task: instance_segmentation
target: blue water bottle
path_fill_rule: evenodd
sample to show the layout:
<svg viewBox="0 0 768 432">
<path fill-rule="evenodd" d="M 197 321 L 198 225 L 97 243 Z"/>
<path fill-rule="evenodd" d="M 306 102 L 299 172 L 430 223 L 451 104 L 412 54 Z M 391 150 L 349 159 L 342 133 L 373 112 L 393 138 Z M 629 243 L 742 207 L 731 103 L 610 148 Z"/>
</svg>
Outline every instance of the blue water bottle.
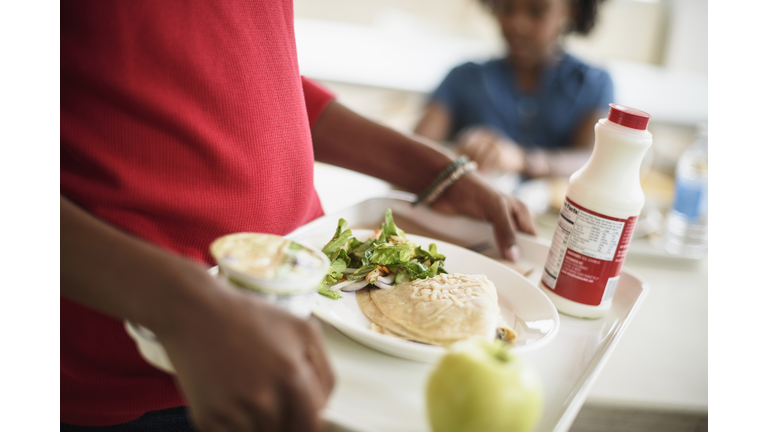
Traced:
<svg viewBox="0 0 768 432">
<path fill-rule="evenodd" d="M 667 214 L 664 236 L 664 248 L 668 253 L 687 258 L 701 258 L 707 254 L 708 230 L 708 143 L 707 124 L 703 123 L 697 129 L 696 139 L 685 151 L 680 158 L 677 165 L 675 179 L 675 191 L 673 203 Z"/>
</svg>

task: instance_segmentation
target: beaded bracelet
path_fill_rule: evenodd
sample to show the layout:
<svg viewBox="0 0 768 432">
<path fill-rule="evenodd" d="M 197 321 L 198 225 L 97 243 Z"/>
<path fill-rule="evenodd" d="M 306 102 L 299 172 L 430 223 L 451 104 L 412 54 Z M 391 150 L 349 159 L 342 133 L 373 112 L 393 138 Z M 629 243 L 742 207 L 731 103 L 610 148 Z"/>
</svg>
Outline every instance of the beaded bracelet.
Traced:
<svg viewBox="0 0 768 432">
<path fill-rule="evenodd" d="M 429 186 L 417 196 L 417 200 L 413 204 L 414 206 L 419 203 L 423 201 L 428 195 L 432 193 L 439 184 L 447 177 L 451 174 L 458 168 L 463 165 L 469 162 L 469 158 L 466 156 L 461 156 L 450 164 L 443 170 L 442 170 Z"/>
<path fill-rule="evenodd" d="M 469 160 L 468 156 L 461 156 L 441 172 L 436 179 L 432 182 L 428 188 L 418 195 L 417 200 L 413 202 L 413 206 L 422 203 L 429 205 L 433 202 L 449 187 L 465 174 L 476 170 L 478 165 L 474 162 Z"/>
</svg>

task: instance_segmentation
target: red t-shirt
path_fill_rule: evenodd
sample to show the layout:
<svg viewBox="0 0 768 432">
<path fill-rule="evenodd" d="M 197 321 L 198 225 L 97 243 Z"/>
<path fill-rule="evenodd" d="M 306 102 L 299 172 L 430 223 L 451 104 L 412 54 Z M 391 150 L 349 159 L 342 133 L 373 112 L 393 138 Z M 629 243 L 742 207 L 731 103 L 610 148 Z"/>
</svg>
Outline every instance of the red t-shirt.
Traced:
<svg viewBox="0 0 768 432">
<path fill-rule="evenodd" d="M 123 230 L 198 261 L 212 263 L 207 247 L 217 236 L 243 231 L 285 234 L 323 214 L 313 183 L 313 155 L 310 127 L 333 97 L 330 93 L 300 76 L 294 38 L 291 0 L 242 2 L 232 1 L 189 2 L 177 0 L 119 2 L 94 1 L 61 4 L 61 193 L 93 214 Z M 60 308 L 61 422 L 92 426 L 116 424 L 132 420 L 146 412 L 185 404 L 171 377 L 144 362 L 121 322 L 62 298 Z"/>
</svg>

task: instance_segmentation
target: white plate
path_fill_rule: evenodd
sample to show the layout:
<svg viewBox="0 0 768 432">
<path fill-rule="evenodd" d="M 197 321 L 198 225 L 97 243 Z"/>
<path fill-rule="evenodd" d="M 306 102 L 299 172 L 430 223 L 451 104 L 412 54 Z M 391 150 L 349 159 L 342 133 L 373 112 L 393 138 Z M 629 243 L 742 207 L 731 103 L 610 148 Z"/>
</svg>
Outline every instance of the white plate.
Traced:
<svg viewBox="0 0 768 432">
<path fill-rule="evenodd" d="M 541 347 L 553 339 L 559 328 L 560 322 L 558 313 L 549 298 L 527 279 L 511 269 L 487 257 L 452 244 L 416 235 L 408 235 L 408 239 L 425 247 L 432 243 L 436 243 L 438 252 L 446 256 L 445 268 L 449 273 L 484 274 L 493 282 L 497 289 L 502 316 L 518 335 L 515 352 L 529 351 Z M 377 333 L 370 330 L 371 322 L 359 308 L 355 293 L 342 293 L 342 299 L 334 300 L 317 294 L 313 312 L 317 317 L 333 326 L 351 338 L 370 347 L 395 356 L 418 361 L 429 362 L 435 361 L 446 352 L 445 348 L 407 341 L 390 336 Z M 333 232 L 295 239 L 305 244 L 321 249 L 333 236 Z M 363 241 L 373 234 L 373 230 L 353 230 L 353 236 Z"/>
</svg>

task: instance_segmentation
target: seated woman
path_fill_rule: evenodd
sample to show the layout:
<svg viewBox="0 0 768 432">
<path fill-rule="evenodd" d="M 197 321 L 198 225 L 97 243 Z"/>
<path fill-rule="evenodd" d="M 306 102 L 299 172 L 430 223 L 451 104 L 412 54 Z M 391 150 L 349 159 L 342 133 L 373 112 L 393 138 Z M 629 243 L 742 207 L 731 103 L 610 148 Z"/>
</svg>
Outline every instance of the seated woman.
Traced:
<svg viewBox="0 0 768 432">
<path fill-rule="evenodd" d="M 480 64 L 470 62 L 454 68 L 433 94 L 425 114 L 416 127 L 415 133 L 436 141 L 454 141 L 458 146 L 457 151 L 475 160 L 482 171 L 520 173 L 528 177 L 553 176 L 568 176 L 582 166 L 588 158 L 594 141 L 594 124 L 605 114 L 614 97 L 612 80 L 605 71 L 591 66 L 564 52 L 561 41 L 564 35 L 572 31 L 586 35 L 594 26 L 599 0 L 480 0 L 495 16 L 507 45 L 507 56 Z"/>
</svg>

